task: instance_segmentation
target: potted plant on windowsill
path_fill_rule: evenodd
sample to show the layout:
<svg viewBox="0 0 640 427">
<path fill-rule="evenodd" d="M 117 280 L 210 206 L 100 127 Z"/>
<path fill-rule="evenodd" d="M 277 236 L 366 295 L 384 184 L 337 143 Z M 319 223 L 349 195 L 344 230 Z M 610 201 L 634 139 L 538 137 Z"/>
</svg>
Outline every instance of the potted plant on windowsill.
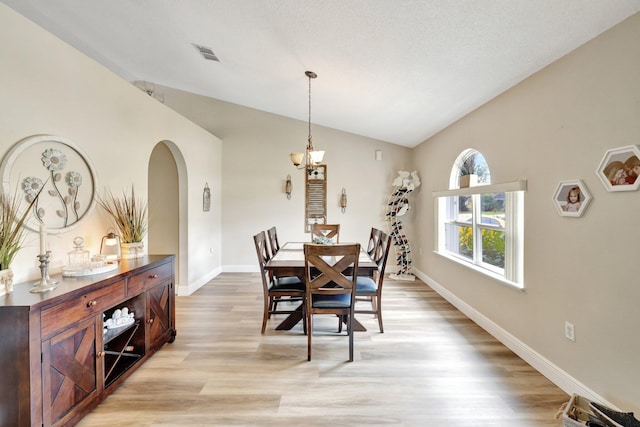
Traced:
<svg viewBox="0 0 640 427">
<path fill-rule="evenodd" d="M 463 158 L 460 164 L 459 169 L 460 173 L 459 182 L 459 188 L 466 188 L 477 185 L 478 181 L 478 177 L 476 173 L 475 154 L 472 154 L 468 156 Z"/>
<path fill-rule="evenodd" d="M 138 258 L 144 254 L 143 239 L 147 232 L 147 202 L 136 196 L 132 185 L 130 194 L 127 194 L 123 191 L 122 197 L 115 196 L 108 190 L 103 198 L 98 197 L 98 203 L 111 217 L 120 233 L 122 258 Z"/>
<path fill-rule="evenodd" d="M 28 206 L 22 213 L 21 210 L 21 200 L 16 194 L 12 195 L 5 193 L 0 193 L 0 296 L 13 291 L 13 272 L 11 265 L 18 252 L 22 249 L 24 242 L 24 234 L 25 230 L 24 223 L 39 195 L 39 190 L 33 194 Z"/>
</svg>

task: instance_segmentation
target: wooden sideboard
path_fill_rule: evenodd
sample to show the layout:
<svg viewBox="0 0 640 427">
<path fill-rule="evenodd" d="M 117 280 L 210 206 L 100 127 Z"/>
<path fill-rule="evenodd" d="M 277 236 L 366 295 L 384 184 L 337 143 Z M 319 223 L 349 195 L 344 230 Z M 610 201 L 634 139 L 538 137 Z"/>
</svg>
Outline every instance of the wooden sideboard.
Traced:
<svg viewBox="0 0 640 427">
<path fill-rule="evenodd" d="M 121 260 L 118 269 L 104 274 L 74 278 L 53 276 L 58 282 L 56 289 L 42 293 L 29 293 L 34 281 L 15 285 L 12 293 L 0 297 L 0 364 L 3 374 L 0 383 L 0 426 L 73 426 L 118 387 L 128 376 L 166 343 L 175 340 L 175 320 L 174 255 L 150 255 L 137 259 Z M 103 330 L 104 318 L 109 319 L 115 310 L 126 307 L 133 312 L 135 320 L 132 324 L 117 328 Z"/>
</svg>

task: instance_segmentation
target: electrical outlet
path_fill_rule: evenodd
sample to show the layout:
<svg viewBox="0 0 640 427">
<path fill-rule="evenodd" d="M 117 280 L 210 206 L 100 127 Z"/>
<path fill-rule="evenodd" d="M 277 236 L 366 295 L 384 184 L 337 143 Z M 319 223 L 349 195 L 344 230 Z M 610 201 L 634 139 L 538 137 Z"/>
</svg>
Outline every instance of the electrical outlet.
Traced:
<svg viewBox="0 0 640 427">
<path fill-rule="evenodd" d="M 573 324 L 567 321 L 565 323 L 565 337 L 570 340 L 575 342 L 575 329 Z"/>
</svg>

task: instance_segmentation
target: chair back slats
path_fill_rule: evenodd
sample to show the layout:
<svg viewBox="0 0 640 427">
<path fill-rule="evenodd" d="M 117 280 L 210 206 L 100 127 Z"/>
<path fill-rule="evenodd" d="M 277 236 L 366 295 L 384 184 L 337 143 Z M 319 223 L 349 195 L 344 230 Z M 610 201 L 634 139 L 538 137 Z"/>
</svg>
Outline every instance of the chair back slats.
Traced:
<svg viewBox="0 0 640 427">
<path fill-rule="evenodd" d="M 312 242 L 317 238 L 323 238 L 330 239 L 334 243 L 339 243 L 340 224 L 311 224 L 310 227 L 311 234 L 311 238 Z"/>
<path fill-rule="evenodd" d="M 278 239 L 277 231 L 275 225 L 267 230 L 267 233 L 270 244 L 271 250 L 271 254 L 274 255 L 280 250 L 280 247 Z"/>
<path fill-rule="evenodd" d="M 267 237 L 266 232 L 262 231 L 254 236 L 253 237 L 253 242 L 256 248 L 256 254 L 258 257 L 258 264 L 260 267 L 260 274 L 262 277 L 262 284 L 265 290 L 265 292 L 268 291 L 270 279 L 268 274 L 264 267 L 271 259 L 271 255 L 267 246 Z"/>
<path fill-rule="evenodd" d="M 380 244 L 381 234 L 383 231 L 372 226 L 368 244 L 366 250 L 370 257 L 374 258 L 374 254 L 378 249 Z"/>
<path fill-rule="evenodd" d="M 391 236 L 381 231 L 380 236 L 380 242 L 377 250 L 372 257 L 372 259 L 378 266 L 377 270 L 379 286 L 381 288 L 385 270 L 388 258 L 390 252 L 390 248 L 392 241 Z"/>
</svg>

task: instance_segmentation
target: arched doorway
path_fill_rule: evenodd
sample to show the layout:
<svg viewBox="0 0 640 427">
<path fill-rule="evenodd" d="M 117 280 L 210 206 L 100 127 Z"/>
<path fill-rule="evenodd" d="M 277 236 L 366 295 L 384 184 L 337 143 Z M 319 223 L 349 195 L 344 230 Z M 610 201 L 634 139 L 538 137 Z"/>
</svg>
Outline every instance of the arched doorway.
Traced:
<svg viewBox="0 0 640 427">
<path fill-rule="evenodd" d="M 186 225 L 181 222 L 181 212 L 186 212 L 186 208 L 182 208 L 186 203 L 182 187 L 186 181 L 185 174 L 184 161 L 177 146 L 170 141 L 162 141 L 155 146 L 150 157 L 148 171 L 148 204 L 149 218 L 148 245 L 150 254 L 176 254 L 175 266 L 176 288 L 176 293 L 180 286 L 187 286 L 187 272 L 185 259 L 186 251 L 182 249 L 186 247 Z"/>
</svg>

